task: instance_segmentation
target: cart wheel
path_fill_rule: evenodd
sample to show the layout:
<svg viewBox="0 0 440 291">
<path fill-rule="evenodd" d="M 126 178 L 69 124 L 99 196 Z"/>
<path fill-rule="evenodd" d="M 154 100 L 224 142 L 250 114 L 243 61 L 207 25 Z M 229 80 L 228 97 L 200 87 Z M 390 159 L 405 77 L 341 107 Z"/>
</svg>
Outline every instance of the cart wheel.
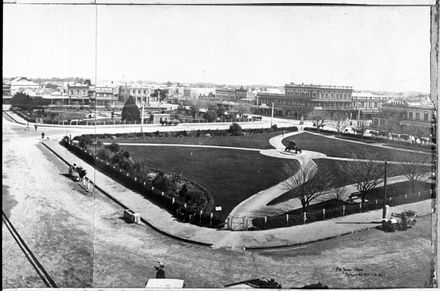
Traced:
<svg viewBox="0 0 440 291">
<path fill-rule="evenodd" d="M 397 224 L 393 224 L 391 229 L 393 233 L 394 232 L 398 230 L 398 225 Z"/>
</svg>

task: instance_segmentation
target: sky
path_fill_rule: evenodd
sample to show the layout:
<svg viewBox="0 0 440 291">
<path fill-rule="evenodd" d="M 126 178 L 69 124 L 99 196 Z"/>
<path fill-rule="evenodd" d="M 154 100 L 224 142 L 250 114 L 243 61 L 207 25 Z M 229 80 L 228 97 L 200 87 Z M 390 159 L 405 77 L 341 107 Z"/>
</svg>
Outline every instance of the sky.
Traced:
<svg viewBox="0 0 440 291">
<path fill-rule="evenodd" d="M 430 50 L 430 7 L 383 7 L 313 6 L 145 6 L 129 5 L 125 6 L 103 5 L 97 7 L 90 5 L 4 5 L 3 20 L 3 75 L 10 77 L 18 76 L 39 77 L 82 77 L 101 80 L 145 80 L 163 82 L 210 82 L 220 84 L 247 85 L 254 84 L 283 85 L 291 82 L 312 84 L 351 86 L 356 90 L 400 91 L 414 91 L 429 92 Z"/>
</svg>

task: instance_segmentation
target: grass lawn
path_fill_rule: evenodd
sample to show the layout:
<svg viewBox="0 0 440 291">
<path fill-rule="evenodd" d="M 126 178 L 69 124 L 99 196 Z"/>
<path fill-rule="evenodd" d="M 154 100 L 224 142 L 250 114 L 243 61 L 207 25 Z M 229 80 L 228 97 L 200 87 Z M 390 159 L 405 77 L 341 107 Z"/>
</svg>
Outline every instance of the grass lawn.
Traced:
<svg viewBox="0 0 440 291">
<path fill-rule="evenodd" d="M 241 147 L 263 149 L 269 149 L 273 148 L 269 143 L 269 139 L 275 136 L 283 134 L 281 132 L 271 132 L 267 133 L 262 133 L 243 136 L 217 136 L 207 137 L 203 136 L 199 137 L 159 137 L 140 139 L 130 139 L 118 138 L 117 140 L 107 139 L 101 141 L 106 142 L 115 142 L 122 143 L 126 142 L 135 143 L 153 143 L 176 144 L 184 144 L 207 145 L 229 146 L 234 147 Z"/>
<path fill-rule="evenodd" d="M 147 166 L 157 169 L 181 174 L 188 179 L 205 187 L 212 195 L 215 202 L 215 206 L 222 206 L 222 212 L 225 216 L 237 205 L 244 200 L 256 193 L 272 186 L 283 180 L 282 171 L 283 163 L 291 163 L 293 167 L 299 168 L 299 164 L 295 161 L 286 160 L 273 158 L 261 155 L 257 152 L 251 152 L 239 150 L 212 149 L 200 148 L 156 147 L 121 146 L 125 150 L 129 151 L 132 157 L 139 162 L 143 161 Z"/>
<path fill-rule="evenodd" d="M 318 167 L 318 171 L 317 175 L 326 175 L 333 180 L 333 188 L 341 187 L 347 185 L 352 184 L 345 173 L 340 169 L 339 165 L 346 162 L 333 160 L 323 159 L 315 159 L 314 161 Z M 272 205 L 280 203 L 296 197 L 292 191 L 289 191 L 278 197 L 270 202 L 269 205 Z M 395 176 L 403 174 L 401 170 L 398 165 L 388 165 L 387 170 L 387 177 Z M 427 172 L 429 172 L 429 167 L 427 167 Z"/>
<path fill-rule="evenodd" d="M 429 191 L 434 185 L 430 183 L 420 181 L 416 183 L 415 187 L 415 191 L 413 193 L 412 190 L 411 183 L 408 181 L 387 185 L 387 197 L 394 197 L 401 196 L 405 194 L 409 195 L 414 193 L 421 192 Z M 366 200 L 372 200 L 376 199 L 380 200 L 383 199 L 383 187 L 378 187 L 369 191 L 366 195 Z"/>
<path fill-rule="evenodd" d="M 424 154 L 412 153 L 391 149 L 377 147 L 366 144 L 360 144 L 316 135 L 305 132 L 300 134 L 284 139 L 283 144 L 287 145 L 288 141 L 292 140 L 296 142 L 299 147 L 305 150 L 308 150 L 320 152 L 332 157 L 352 158 L 350 152 L 356 152 L 365 149 L 369 149 L 376 154 L 378 159 L 394 161 L 402 161 L 409 155 L 413 156 L 421 161 L 425 159 L 430 158 L 430 154 Z"/>
</svg>

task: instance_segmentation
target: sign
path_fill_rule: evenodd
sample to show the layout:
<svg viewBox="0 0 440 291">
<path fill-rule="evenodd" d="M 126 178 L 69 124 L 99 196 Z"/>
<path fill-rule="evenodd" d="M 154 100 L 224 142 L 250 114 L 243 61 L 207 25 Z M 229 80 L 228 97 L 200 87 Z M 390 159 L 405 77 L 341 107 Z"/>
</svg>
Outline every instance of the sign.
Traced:
<svg viewBox="0 0 440 291">
<path fill-rule="evenodd" d="M 220 206 L 216 206 L 215 209 L 215 211 L 222 211 L 222 207 Z"/>
</svg>

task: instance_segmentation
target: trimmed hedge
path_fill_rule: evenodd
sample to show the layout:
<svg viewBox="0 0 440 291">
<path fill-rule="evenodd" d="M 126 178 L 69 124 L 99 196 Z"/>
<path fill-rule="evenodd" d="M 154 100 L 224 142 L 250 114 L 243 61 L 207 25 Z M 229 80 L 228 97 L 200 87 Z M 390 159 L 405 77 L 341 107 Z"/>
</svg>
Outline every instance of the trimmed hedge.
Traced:
<svg viewBox="0 0 440 291">
<path fill-rule="evenodd" d="M 175 216 L 179 221 L 193 223 L 201 226 L 218 228 L 224 226 L 224 219 L 215 213 L 205 213 L 208 211 L 202 211 L 197 205 L 186 203 L 184 197 L 173 196 L 154 187 L 150 181 L 141 177 L 132 175 L 118 166 L 102 160 L 98 158 L 92 153 L 76 145 L 69 143 L 68 138 L 66 137 L 59 143 L 83 160 L 117 181 L 129 188 L 138 192 L 144 197 Z M 203 192 L 207 192 L 204 188 L 191 182 L 188 182 L 200 188 Z M 214 201 L 210 201 L 211 208 Z"/>
<path fill-rule="evenodd" d="M 304 213 L 298 214 L 283 215 L 270 217 L 257 217 L 252 220 L 253 230 L 260 230 L 278 228 L 287 227 L 335 218 L 352 214 L 361 213 L 383 208 L 382 200 L 372 200 L 364 203 L 358 203 L 327 209 L 325 209 L 325 216 L 322 210 L 310 212 L 306 212 L 306 219 L 304 222 Z M 406 196 L 402 195 L 395 197 L 389 197 L 386 204 L 390 206 L 395 206 L 434 198 L 432 191 L 424 191 L 419 193 L 414 193 Z"/>
</svg>

